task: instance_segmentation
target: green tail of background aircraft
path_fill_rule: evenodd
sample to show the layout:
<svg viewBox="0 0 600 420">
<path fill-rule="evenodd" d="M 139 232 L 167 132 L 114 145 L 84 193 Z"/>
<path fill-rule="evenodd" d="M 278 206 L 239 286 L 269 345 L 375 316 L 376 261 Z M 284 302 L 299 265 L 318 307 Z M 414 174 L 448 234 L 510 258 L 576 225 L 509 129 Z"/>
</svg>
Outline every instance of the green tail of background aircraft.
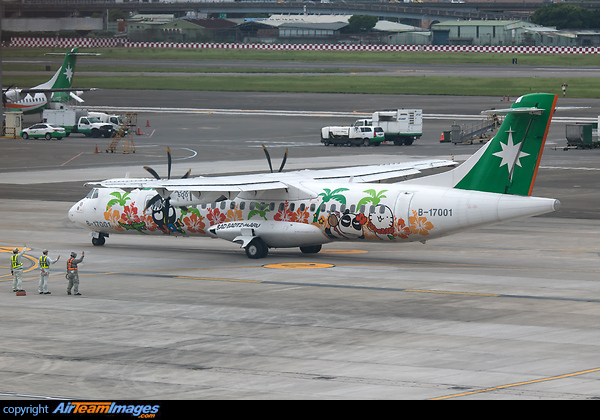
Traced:
<svg viewBox="0 0 600 420">
<path fill-rule="evenodd" d="M 74 74 L 77 56 L 83 54 L 78 52 L 78 47 L 73 47 L 70 52 L 66 53 L 62 66 L 56 72 L 51 79 L 44 83 L 31 88 L 9 88 L 3 91 L 3 105 L 7 111 L 21 111 L 25 114 L 30 114 L 41 113 L 43 109 L 47 108 L 49 103 L 65 103 L 73 99 L 80 103 L 84 101 L 78 96 L 84 91 L 95 90 L 92 88 L 76 89 L 72 88 Z"/>
</svg>

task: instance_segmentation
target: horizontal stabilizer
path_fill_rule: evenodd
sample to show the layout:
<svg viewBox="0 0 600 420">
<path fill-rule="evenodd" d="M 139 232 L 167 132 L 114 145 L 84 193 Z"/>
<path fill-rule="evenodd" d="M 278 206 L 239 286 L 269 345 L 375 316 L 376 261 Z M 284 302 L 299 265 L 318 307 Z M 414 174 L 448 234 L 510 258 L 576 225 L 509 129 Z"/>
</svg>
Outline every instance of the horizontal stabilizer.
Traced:
<svg viewBox="0 0 600 420">
<path fill-rule="evenodd" d="M 540 115 L 546 110 L 535 107 L 528 107 L 524 108 L 512 108 L 498 109 L 486 110 L 480 113 L 488 115 L 497 114 L 523 114 Z"/>
</svg>

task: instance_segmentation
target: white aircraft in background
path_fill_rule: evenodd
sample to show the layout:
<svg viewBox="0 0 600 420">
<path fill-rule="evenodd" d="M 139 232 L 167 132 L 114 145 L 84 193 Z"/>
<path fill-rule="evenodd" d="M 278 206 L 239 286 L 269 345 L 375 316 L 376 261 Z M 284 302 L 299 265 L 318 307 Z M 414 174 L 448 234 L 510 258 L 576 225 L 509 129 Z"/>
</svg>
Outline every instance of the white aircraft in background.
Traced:
<svg viewBox="0 0 600 420">
<path fill-rule="evenodd" d="M 554 94 L 535 93 L 519 97 L 510 109 L 503 110 L 507 115 L 496 136 L 460 166 L 442 173 L 393 183 L 374 183 L 382 180 L 411 176 L 424 169 L 454 165 L 451 161 L 438 160 L 324 170 L 281 171 L 262 174 L 189 178 L 189 171 L 180 179 L 171 179 L 170 152 L 167 179 L 162 179 L 151 168 L 145 167 L 155 178 L 113 179 L 87 184 L 98 186 L 69 210 L 68 215 L 72 222 L 91 231 L 93 245 L 103 245 L 110 234 L 125 233 L 164 235 L 206 236 L 224 239 L 241 245 L 249 258 L 261 258 L 267 255 L 269 248 L 299 247 L 303 253 L 318 253 L 323 244 L 336 241 L 374 241 L 386 243 L 421 242 L 497 222 L 556 211 L 561 203 L 554 199 L 531 197 L 532 191 L 557 98 Z"/>
<path fill-rule="evenodd" d="M 73 77 L 75 70 L 76 59 L 78 55 L 100 55 L 92 53 L 78 53 L 78 47 L 73 47 L 71 51 L 65 54 L 65 58 L 62 65 L 50 80 L 37 86 L 30 88 L 8 88 L 2 91 L 3 105 L 7 111 L 21 111 L 25 114 L 31 114 L 40 113 L 47 107 L 49 103 L 63 103 L 74 99 L 80 103 L 84 101 L 78 96 L 85 91 L 95 90 L 95 88 L 72 88 Z M 59 53 L 47 53 L 51 55 L 56 54 L 63 55 Z M 49 101 L 47 94 L 51 94 Z"/>
</svg>

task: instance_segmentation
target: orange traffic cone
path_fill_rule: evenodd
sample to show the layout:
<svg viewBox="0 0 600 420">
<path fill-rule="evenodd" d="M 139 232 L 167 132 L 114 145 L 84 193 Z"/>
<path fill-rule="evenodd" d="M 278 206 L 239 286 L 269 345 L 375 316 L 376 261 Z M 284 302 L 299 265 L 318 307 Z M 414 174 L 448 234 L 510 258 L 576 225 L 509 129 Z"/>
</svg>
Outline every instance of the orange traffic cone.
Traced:
<svg viewBox="0 0 600 420">
<path fill-rule="evenodd" d="M 146 127 L 150 127 L 149 120 L 147 120 L 147 122 Z"/>
<path fill-rule="evenodd" d="M 444 142 L 444 134 L 442 131 L 441 135 L 440 142 Z"/>
<path fill-rule="evenodd" d="M 95 151 L 94 153 L 99 153 L 97 146 L 96 144 Z"/>
</svg>

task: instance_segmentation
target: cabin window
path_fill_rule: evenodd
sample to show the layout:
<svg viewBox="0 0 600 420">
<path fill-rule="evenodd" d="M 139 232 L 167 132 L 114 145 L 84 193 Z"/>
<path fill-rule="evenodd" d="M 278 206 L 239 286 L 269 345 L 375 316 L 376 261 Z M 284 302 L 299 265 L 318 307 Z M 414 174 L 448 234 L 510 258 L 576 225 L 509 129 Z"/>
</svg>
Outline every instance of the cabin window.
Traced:
<svg viewBox="0 0 600 420">
<path fill-rule="evenodd" d="M 279 211 L 284 211 L 285 206 L 284 203 L 280 203 L 279 207 Z"/>
<path fill-rule="evenodd" d="M 226 202 L 224 201 L 222 201 L 220 205 L 220 209 L 223 210 L 226 208 Z"/>
<path fill-rule="evenodd" d="M 335 212 L 336 210 L 336 206 L 335 204 L 331 204 L 330 209 L 331 212 Z"/>
<path fill-rule="evenodd" d="M 269 208 L 270 211 L 273 211 L 275 208 L 275 203 L 271 202 L 273 203 L 270 203 Z"/>
<path fill-rule="evenodd" d="M 384 214 L 385 212 L 385 206 L 381 205 L 380 204 L 379 209 L 380 214 Z"/>
<path fill-rule="evenodd" d="M 295 210 L 295 203 L 290 203 L 289 206 L 289 211 L 292 212 Z"/>
<path fill-rule="evenodd" d="M 371 205 L 369 209 L 369 213 L 375 213 L 375 206 L 373 205 Z"/>
<path fill-rule="evenodd" d="M 352 204 L 350 207 L 350 213 L 355 213 L 356 207 L 356 205 Z"/>
<path fill-rule="evenodd" d="M 245 202 L 243 201 L 241 202 L 240 203 L 239 208 L 240 210 L 244 210 L 245 208 Z"/>
<path fill-rule="evenodd" d="M 235 201 L 231 201 L 230 205 L 230 209 L 233 209 L 231 210 L 235 209 L 236 204 Z"/>
<path fill-rule="evenodd" d="M 344 204 L 343 203 L 340 207 L 340 212 L 343 213 L 344 213 L 346 209 L 346 205 Z"/>
<path fill-rule="evenodd" d="M 316 208 L 316 206 L 314 203 L 310 205 L 310 212 L 315 212 Z"/>
<path fill-rule="evenodd" d="M 361 205 L 360 208 L 360 213 L 363 213 L 364 215 L 365 211 L 365 205 Z"/>
<path fill-rule="evenodd" d="M 324 204 L 321 205 L 321 210 L 319 211 L 324 212 L 326 211 L 326 205 Z"/>
</svg>

